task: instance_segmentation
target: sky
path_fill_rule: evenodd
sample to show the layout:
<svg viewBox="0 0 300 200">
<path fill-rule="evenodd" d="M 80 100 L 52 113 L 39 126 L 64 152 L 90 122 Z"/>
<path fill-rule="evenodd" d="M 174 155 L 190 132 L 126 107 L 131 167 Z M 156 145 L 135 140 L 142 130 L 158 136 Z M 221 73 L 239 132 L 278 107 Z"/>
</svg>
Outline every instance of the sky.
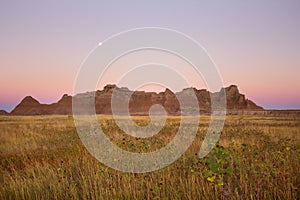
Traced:
<svg viewBox="0 0 300 200">
<path fill-rule="evenodd" d="M 204 47 L 217 66 L 226 87 L 232 84 L 238 85 L 240 92 L 246 94 L 246 97 L 267 109 L 300 109 L 300 83 L 299 79 L 300 67 L 300 0 L 288 0 L 282 1 L 276 0 L 230 1 L 182 1 L 170 0 L 160 1 L 156 0 L 146 1 L 57 1 L 14 1 L 2 0 L 0 9 L 0 108 L 10 111 L 26 96 L 31 95 L 42 103 L 51 103 L 57 101 L 65 93 L 72 94 L 74 82 L 81 64 L 98 43 L 119 32 L 135 28 L 148 27 L 159 27 L 171 29 L 181 32 L 191 37 Z"/>
</svg>

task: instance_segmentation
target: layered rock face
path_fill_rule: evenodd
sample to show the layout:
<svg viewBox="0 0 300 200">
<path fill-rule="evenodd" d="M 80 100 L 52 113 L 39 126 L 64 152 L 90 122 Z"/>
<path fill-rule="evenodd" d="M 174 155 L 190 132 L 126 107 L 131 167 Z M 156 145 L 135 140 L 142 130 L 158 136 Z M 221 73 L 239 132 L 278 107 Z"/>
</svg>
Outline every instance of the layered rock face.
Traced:
<svg viewBox="0 0 300 200">
<path fill-rule="evenodd" d="M 204 89 L 199 90 L 194 88 L 189 88 L 185 89 L 180 92 L 174 93 L 171 90 L 167 89 L 163 92 L 157 93 L 153 92 L 135 91 L 131 91 L 126 88 L 120 88 L 115 85 L 106 85 L 103 90 L 99 90 L 95 92 L 89 92 L 78 94 L 73 97 L 65 94 L 58 102 L 51 104 L 41 104 L 33 98 L 28 96 L 23 99 L 10 114 L 13 115 L 31 115 L 72 114 L 72 98 L 78 98 L 90 100 L 92 96 L 95 97 L 95 110 L 97 114 L 112 114 L 112 97 L 114 90 L 116 95 L 114 97 L 118 103 L 116 106 L 121 114 L 126 114 L 126 109 L 128 106 L 128 102 L 124 102 L 125 97 L 129 98 L 129 113 L 132 115 L 148 115 L 150 109 L 153 105 L 158 104 L 165 108 L 165 112 L 169 115 L 180 115 L 181 111 L 179 102 L 177 97 L 183 96 L 188 92 L 193 91 L 197 99 L 196 100 L 198 103 L 201 114 L 209 114 L 211 109 L 211 98 L 218 93 L 212 93 Z M 237 86 L 232 85 L 223 89 L 225 89 L 227 104 L 227 110 L 229 113 L 235 111 L 263 111 L 262 107 L 258 106 L 253 102 L 245 98 L 245 95 L 239 93 Z M 89 107 L 84 103 L 79 107 L 83 111 Z"/>
<path fill-rule="evenodd" d="M 72 112 L 72 96 L 69 96 L 65 94 L 58 102 L 51 104 L 41 104 L 35 99 L 30 96 L 25 97 L 12 111 L 10 114 L 13 115 L 53 115 L 57 114 L 58 115 L 71 114 Z"/>
<path fill-rule="evenodd" d="M 244 94 L 240 94 L 239 90 L 238 90 L 237 86 L 233 85 L 230 86 L 226 88 L 227 105 L 227 109 L 230 110 L 263 110 L 263 108 L 258 106 L 253 102 L 250 100 L 246 99 Z"/>
</svg>

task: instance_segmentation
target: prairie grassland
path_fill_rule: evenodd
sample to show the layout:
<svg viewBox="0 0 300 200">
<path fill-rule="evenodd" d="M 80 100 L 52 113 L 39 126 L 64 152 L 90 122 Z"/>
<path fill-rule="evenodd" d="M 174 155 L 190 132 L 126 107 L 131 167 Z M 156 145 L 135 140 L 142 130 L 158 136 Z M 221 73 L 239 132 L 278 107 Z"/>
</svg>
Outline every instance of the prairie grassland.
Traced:
<svg viewBox="0 0 300 200">
<path fill-rule="evenodd" d="M 0 199 L 300 199 L 300 118 L 285 118 L 234 116 L 227 117 L 219 142 L 207 157 L 199 159 L 197 154 L 208 127 L 210 117 L 201 117 L 201 121 L 196 138 L 188 150 L 182 157 L 166 168 L 153 172 L 138 174 L 120 172 L 105 166 L 90 155 L 81 142 L 78 136 L 71 116 L 50 116 L 22 117 L 2 116 L 0 120 Z M 115 144 L 126 150 L 136 152 L 148 152 L 162 147 L 174 137 L 179 126 L 180 119 L 176 117 L 169 117 L 164 127 L 159 134 L 147 139 L 136 139 L 122 132 L 110 116 L 98 116 L 104 131 Z M 146 117 L 132 117 L 138 125 L 146 125 L 150 119 Z"/>
</svg>

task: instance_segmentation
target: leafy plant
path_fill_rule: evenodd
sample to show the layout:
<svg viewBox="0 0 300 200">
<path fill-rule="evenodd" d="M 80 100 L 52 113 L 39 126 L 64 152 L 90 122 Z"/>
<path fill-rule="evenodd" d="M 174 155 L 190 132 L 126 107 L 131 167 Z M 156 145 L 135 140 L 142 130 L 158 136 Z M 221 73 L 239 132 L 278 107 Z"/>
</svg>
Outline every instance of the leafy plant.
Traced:
<svg viewBox="0 0 300 200">
<path fill-rule="evenodd" d="M 208 181 L 214 186 L 223 186 L 224 184 L 224 180 L 229 178 L 228 177 L 233 173 L 233 168 L 229 167 L 232 160 L 232 157 L 229 152 L 228 153 L 224 147 L 217 144 L 206 159 L 206 168 L 204 172 L 204 175 L 207 181 Z"/>
</svg>

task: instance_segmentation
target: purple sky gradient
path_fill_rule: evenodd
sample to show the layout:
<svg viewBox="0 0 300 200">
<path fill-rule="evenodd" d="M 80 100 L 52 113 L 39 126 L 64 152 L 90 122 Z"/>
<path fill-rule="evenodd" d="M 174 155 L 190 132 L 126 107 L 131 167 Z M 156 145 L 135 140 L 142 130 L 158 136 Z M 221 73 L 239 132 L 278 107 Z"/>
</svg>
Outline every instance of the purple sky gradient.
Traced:
<svg viewBox="0 0 300 200">
<path fill-rule="evenodd" d="M 9 111 L 26 96 L 30 95 L 44 103 L 50 103 L 58 100 L 65 93 L 72 94 L 74 80 L 81 64 L 91 50 L 101 41 L 112 35 L 128 29 L 143 27 L 158 27 L 174 29 L 190 36 L 204 46 L 218 67 L 223 78 L 225 86 L 232 84 L 238 85 L 241 92 L 245 93 L 247 97 L 265 108 L 288 109 L 300 109 L 300 36 L 300 1 L 296 0 L 276 1 L 272 0 L 234 1 L 154 1 L 93 1 L 79 3 L 72 1 L 2 1 L 0 8 L 0 70 L 0 108 Z"/>
</svg>

